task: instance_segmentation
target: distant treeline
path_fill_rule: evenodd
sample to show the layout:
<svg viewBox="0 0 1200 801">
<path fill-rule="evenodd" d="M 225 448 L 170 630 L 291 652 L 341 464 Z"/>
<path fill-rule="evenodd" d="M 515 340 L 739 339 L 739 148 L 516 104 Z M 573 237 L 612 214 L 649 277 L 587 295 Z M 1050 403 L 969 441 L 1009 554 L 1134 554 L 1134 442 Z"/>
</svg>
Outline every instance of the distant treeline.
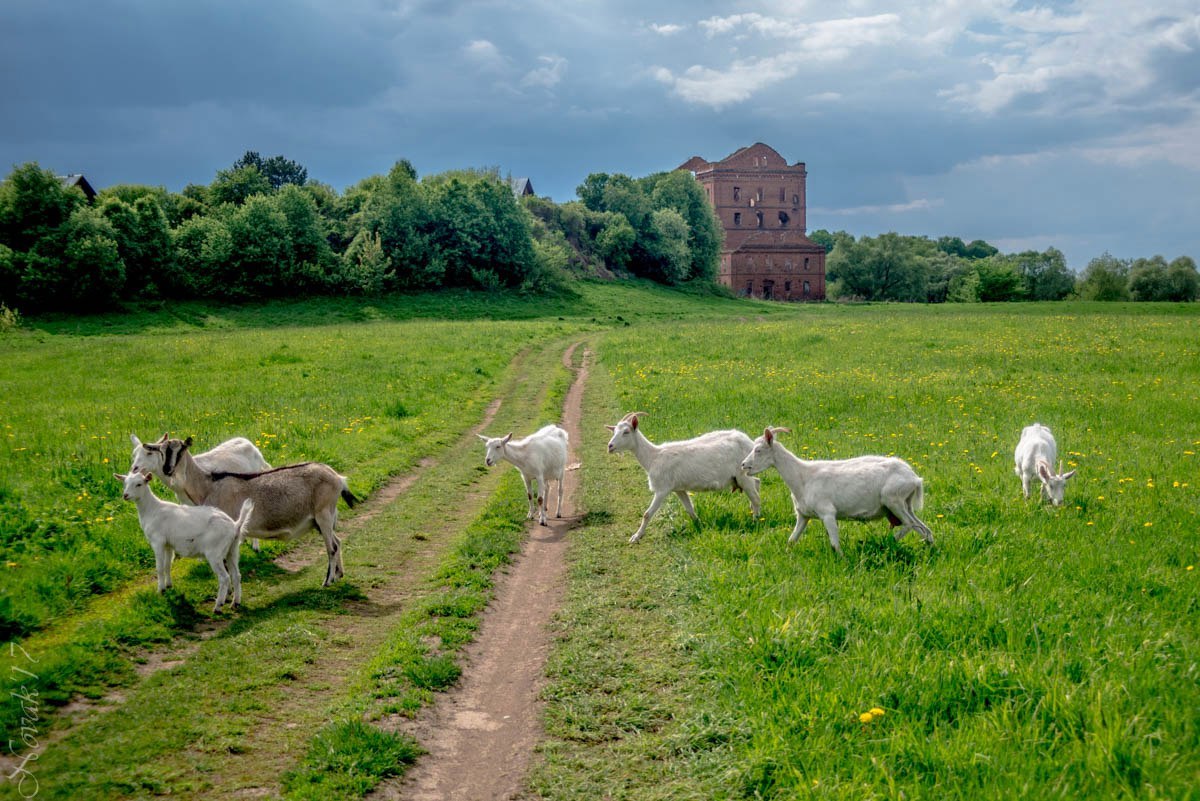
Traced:
<svg viewBox="0 0 1200 801">
<path fill-rule="evenodd" d="M 809 237 L 827 249 L 827 296 L 831 299 L 887 300 L 913 302 L 1045 301 L 1076 297 L 1088 300 L 1195 301 L 1200 295 L 1200 276 L 1193 258 L 1183 255 L 1168 263 L 1162 256 L 1124 260 L 1106 253 L 1092 260 L 1078 277 L 1067 267 L 1064 255 L 1055 248 L 1006 254 L 979 239 L 966 244 L 959 237 L 942 237 L 937 240 L 891 233 L 857 239 L 847 233 L 816 230 Z"/>
<path fill-rule="evenodd" d="M 0 304 L 23 312 L 104 310 L 126 301 L 163 298 L 251 299 L 349 293 L 366 295 L 449 286 L 533 292 L 568 291 L 572 280 L 588 275 L 636 275 L 668 284 L 716 279 L 723 233 L 698 183 L 685 170 L 634 178 L 618 174 L 591 174 L 577 190 L 579 200 L 561 204 L 531 196 L 518 199 L 497 169 L 461 170 L 420 178 L 409 162 L 400 160 L 387 174 L 368 177 L 342 192 L 308 178 L 306 168 L 282 156 L 265 158 L 250 150 L 207 185 L 190 185 L 177 194 L 162 187 L 122 184 L 106 188 L 90 204 L 81 191 L 33 162 L 16 167 L 0 185 Z M 1200 286 L 1193 260 L 1184 256 L 1168 264 L 1160 257 L 1126 262 L 1106 255 L 1094 260 L 1077 280 L 1057 250 L 1004 255 L 986 243 L 889 235 L 858 239 L 844 232 L 814 231 L 811 236 L 829 250 L 830 297 L 909 301 L 1050 300 L 1074 295 L 1098 299 L 1195 300 Z"/>
</svg>

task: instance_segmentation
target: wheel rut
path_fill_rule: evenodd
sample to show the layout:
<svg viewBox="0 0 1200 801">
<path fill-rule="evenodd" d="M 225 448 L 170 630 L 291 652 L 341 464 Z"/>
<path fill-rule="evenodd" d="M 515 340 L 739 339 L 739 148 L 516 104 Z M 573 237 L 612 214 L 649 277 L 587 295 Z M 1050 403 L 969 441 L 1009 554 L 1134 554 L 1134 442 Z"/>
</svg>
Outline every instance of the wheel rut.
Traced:
<svg viewBox="0 0 1200 801">
<path fill-rule="evenodd" d="M 457 687 L 440 697 L 437 703 L 415 721 L 395 717 L 388 724 L 415 737 L 428 752 L 403 778 L 378 786 L 372 798 L 422 801 L 512 799 L 519 795 L 542 730 L 540 693 L 545 684 L 544 667 L 553 642 L 549 624 L 564 600 L 569 530 L 578 525 L 582 515 L 576 443 L 581 442 L 582 399 L 592 355 L 586 350 L 564 403 L 561 425 L 568 431 L 570 444 L 569 467 L 564 479 L 563 517 L 550 519 L 548 527 L 533 523 L 522 551 L 496 583 L 494 599 L 485 612 L 477 639 L 467 648 L 463 676 Z M 563 353 L 564 364 L 571 368 L 576 344 Z"/>
</svg>

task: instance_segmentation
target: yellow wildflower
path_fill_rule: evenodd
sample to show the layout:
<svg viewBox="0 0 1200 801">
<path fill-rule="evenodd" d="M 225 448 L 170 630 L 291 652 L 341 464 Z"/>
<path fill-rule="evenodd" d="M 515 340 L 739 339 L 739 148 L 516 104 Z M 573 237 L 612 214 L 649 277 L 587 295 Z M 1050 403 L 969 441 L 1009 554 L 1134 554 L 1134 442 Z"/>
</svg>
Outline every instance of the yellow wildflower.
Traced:
<svg viewBox="0 0 1200 801">
<path fill-rule="evenodd" d="M 871 723 L 874 718 L 871 712 L 865 712 L 859 715 L 859 719 L 861 723 L 866 724 Z"/>
</svg>

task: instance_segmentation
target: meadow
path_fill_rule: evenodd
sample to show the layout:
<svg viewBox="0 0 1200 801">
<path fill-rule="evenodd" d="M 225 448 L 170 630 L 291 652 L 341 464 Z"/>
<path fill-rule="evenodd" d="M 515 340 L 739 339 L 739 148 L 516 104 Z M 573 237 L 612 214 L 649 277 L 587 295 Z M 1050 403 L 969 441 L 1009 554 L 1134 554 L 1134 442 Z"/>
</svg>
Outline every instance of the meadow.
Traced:
<svg viewBox="0 0 1200 801">
<path fill-rule="evenodd" d="M 547 734 L 529 792 L 543 798 L 773 798 L 1192 797 L 1200 783 L 1198 602 L 1200 346 L 1194 305 L 791 306 L 599 283 L 552 302 L 458 293 L 363 303 L 347 300 L 245 307 L 175 306 L 116 317 L 46 319 L 1 339 L 0 623 L 6 644 L 5 695 L 30 681 L 14 669 L 35 657 L 46 732 L 57 705 L 127 685 L 132 699 L 181 698 L 193 682 L 215 682 L 215 692 L 187 702 L 188 732 L 139 741 L 135 763 L 118 731 L 165 732 L 171 712 L 133 701 L 51 748 L 44 763 L 62 770 L 61 798 L 100 778 L 101 798 L 224 787 L 208 774 L 244 752 L 247 727 L 217 714 L 231 697 L 241 715 L 261 715 L 334 646 L 361 656 L 360 667 L 340 671 L 333 696 L 295 707 L 311 756 L 276 755 L 293 797 L 346 797 L 346 785 L 323 786 L 322 744 L 381 716 L 411 713 L 456 677 L 455 652 L 422 655 L 429 624 L 443 643 L 465 642 L 486 593 L 418 604 L 400 629 L 348 633 L 338 610 L 397 572 L 380 554 L 415 560 L 436 539 L 417 507 L 385 512 L 349 541 L 347 586 L 321 594 L 313 571 L 285 575 L 269 561 L 282 547 L 242 558 L 257 603 L 195 662 L 138 685 L 135 667 L 149 649 L 189 639 L 216 584 L 206 569 L 186 570 L 166 597 L 146 588 L 154 562 L 113 474 L 128 467 L 129 436 L 193 435 L 198 450 L 233 435 L 250 436 L 273 464 L 315 458 L 341 470 L 363 497 L 433 454 L 444 460 L 442 485 L 415 489 L 414 501 L 451 509 L 456 493 L 480 495 L 461 522 L 467 568 L 491 570 L 515 544 L 511 521 L 521 519 L 519 481 L 479 473 L 478 454 L 451 453 L 494 396 L 512 397 L 496 426 L 520 427 L 523 415 L 549 416 L 563 389 L 552 350 L 584 338 L 597 359 L 585 397 L 582 481 L 587 517 L 573 533 L 571 583 L 548 673 Z M 637 547 L 626 543 L 649 499 L 644 474 L 629 455 L 607 456 L 605 424 L 636 408 L 654 442 L 717 428 L 791 427 L 783 442 L 802 458 L 891 453 L 907 458 L 925 479 L 925 511 L 937 543 L 893 542 L 883 521 L 842 526 L 843 559 L 833 556 L 819 521 L 793 547 L 785 544 L 794 521 L 786 488 L 773 471 L 763 475 L 763 519 L 752 520 L 742 495 L 697 495 L 698 528 L 671 499 Z M 1061 509 L 1022 499 L 1011 456 L 1021 427 L 1036 419 L 1053 427 L 1065 462 L 1078 470 Z M 483 585 L 441 562 L 421 568 L 459 587 Z M 5 732 L 18 730 L 21 706 L 0 709 Z M 251 656 L 271 653 L 279 668 L 257 675 Z M 409 675 L 405 691 L 382 687 Z"/>
<path fill-rule="evenodd" d="M 652 441 L 676 439 L 714 428 L 737 427 L 757 435 L 765 425 L 789 426 L 783 442 L 802 458 L 838 458 L 867 453 L 900 454 L 925 478 L 925 519 L 937 538 L 931 549 L 913 535 L 896 544 L 883 521 L 842 525 L 843 560 L 834 556 L 819 520 L 794 547 L 785 543 L 794 521 L 788 491 L 774 471 L 763 475 L 764 519 L 754 522 L 741 495 L 699 495 L 697 528 L 672 500 L 638 546 L 621 548 L 649 499 L 642 472 L 630 456 L 602 456 L 607 431 L 591 427 L 584 481 L 595 524 L 578 546 L 572 601 L 560 620 L 564 645 L 552 660 L 548 741 L 534 786 L 546 798 L 1047 798 L 1194 797 L 1200 784 L 1200 635 L 1196 565 L 1200 558 L 1199 461 L 1200 356 L 1195 309 L 1047 305 L 1036 307 L 820 307 L 787 320 L 614 332 L 599 340 L 591 413 L 611 422 L 632 409 L 648 411 L 641 428 Z M 1064 461 L 1078 471 L 1061 508 L 1022 498 L 1011 455 L 1022 427 L 1037 419 L 1054 429 Z"/>
</svg>

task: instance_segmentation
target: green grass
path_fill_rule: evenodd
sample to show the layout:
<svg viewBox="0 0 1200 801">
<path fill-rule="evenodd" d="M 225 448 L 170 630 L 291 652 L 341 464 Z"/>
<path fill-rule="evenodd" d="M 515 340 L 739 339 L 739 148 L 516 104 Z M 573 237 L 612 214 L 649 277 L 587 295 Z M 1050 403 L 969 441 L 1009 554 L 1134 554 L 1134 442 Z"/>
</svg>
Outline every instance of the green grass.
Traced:
<svg viewBox="0 0 1200 801">
<path fill-rule="evenodd" d="M 1190 797 L 1200 783 L 1200 688 L 1195 674 L 1200 652 L 1195 564 L 1200 560 L 1196 414 L 1200 392 L 1200 348 L 1195 307 L 1063 306 L 1025 307 L 827 307 L 801 310 L 793 320 L 729 326 L 711 322 L 609 334 L 598 341 L 599 368 L 590 414 L 614 418 L 631 409 L 648 411 L 643 430 L 655 442 L 731 425 L 760 434 L 764 424 L 791 426 L 786 442 L 797 454 L 818 458 L 892 452 L 911 461 L 926 481 L 925 518 L 938 540 L 932 550 L 912 536 L 897 545 L 882 522 L 842 526 L 843 559 L 836 558 L 818 521 L 795 547 L 784 543 L 794 521 L 786 488 L 773 471 L 763 478 L 764 520 L 754 523 L 741 496 L 698 495 L 699 530 L 671 503 L 638 547 L 623 545 L 648 499 L 641 470 L 630 459 L 597 457 L 585 463 L 589 507 L 601 522 L 580 539 L 571 605 L 563 613 L 566 643 L 555 656 L 546 758 L 533 783 L 547 798 L 775 798 Z M 1021 427 L 1036 419 L 1053 427 L 1064 459 L 1079 470 L 1061 510 L 1023 499 L 1010 461 Z M 874 707 L 885 711 L 864 724 L 859 717 Z M 590 429 L 593 454 L 604 438 Z"/>
</svg>

